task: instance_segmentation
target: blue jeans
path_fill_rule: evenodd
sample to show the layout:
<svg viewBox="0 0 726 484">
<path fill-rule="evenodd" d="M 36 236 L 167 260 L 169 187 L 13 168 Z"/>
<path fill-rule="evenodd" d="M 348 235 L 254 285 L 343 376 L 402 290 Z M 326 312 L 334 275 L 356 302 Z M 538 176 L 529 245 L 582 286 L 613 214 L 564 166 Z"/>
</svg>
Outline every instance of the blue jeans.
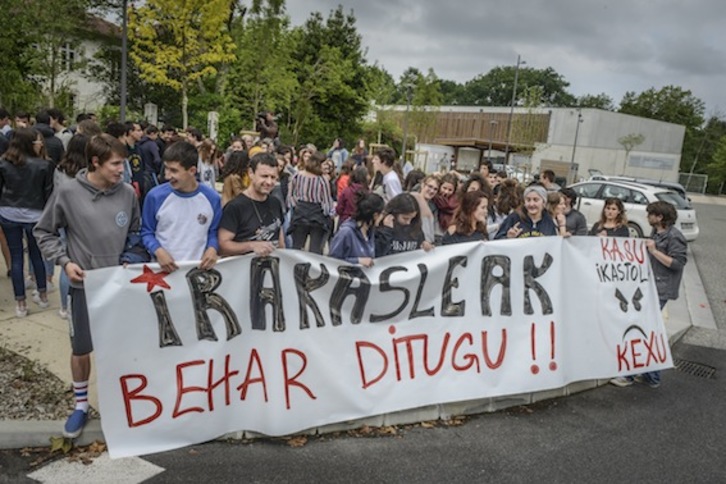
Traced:
<svg viewBox="0 0 726 484">
<path fill-rule="evenodd" d="M 647 372 L 642 375 L 643 379 L 646 383 L 653 384 L 659 384 L 661 380 L 661 371 L 654 371 L 652 372 Z M 659 300 L 660 306 L 660 310 L 662 311 L 668 301 L 668 300 L 664 299 Z"/>
<path fill-rule="evenodd" d="M 14 222 L 0 217 L 0 224 L 6 237 L 11 257 L 11 277 L 14 291 L 15 299 L 20 301 L 25 300 L 24 261 L 23 236 L 26 236 L 30 262 L 35 275 L 38 291 L 42 293 L 46 291 L 46 272 L 42 257 L 35 238 L 31 232 L 36 223 L 24 223 Z"/>
</svg>

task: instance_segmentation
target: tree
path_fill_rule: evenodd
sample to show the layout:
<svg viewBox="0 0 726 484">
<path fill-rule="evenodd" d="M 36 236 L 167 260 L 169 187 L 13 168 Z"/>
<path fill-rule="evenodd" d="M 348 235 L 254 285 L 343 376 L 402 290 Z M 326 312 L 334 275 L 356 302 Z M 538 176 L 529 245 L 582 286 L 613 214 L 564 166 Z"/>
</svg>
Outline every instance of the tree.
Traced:
<svg viewBox="0 0 726 484">
<path fill-rule="evenodd" d="M 147 0 L 143 6 L 129 9 L 129 38 L 131 42 L 130 56 L 140 69 L 142 78 L 150 83 L 168 86 L 181 94 L 182 118 L 182 126 L 186 129 L 188 122 L 188 93 L 192 84 L 217 73 L 217 66 L 235 60 L 235 47 L 227 29 L 227 21 L 231 13 L 231 5 L 229 0 L 187 0 L 181 3 L 175 0 Z"/>
<path fill-rule="evenodd" d="M 620 112 L 677 124 L 684 125 L 686 129 L 681 159 L 687 162 L 693 162 L 697 157 L 699 142 L 699 128 L 704 124 L 704 117 L 705 105 L 703 101 L 693 95 L 691 91 L 675 86 L 669 85 L 658 90 L 651 88 L 639 94 L 632 92 L 627 92 L 624 96 L 620 106 Z"/>
<path fill-rule="evenodd" d="M 409 125 L 409 133 L 416 136 L 417 139 L 434 137 L 433 129 L 435 128 L 436 124 L 438 108 L 442 103 L 443 99 L 443 95 L 441 94 L 439 80 L 433 69 L 430 68 L 425 76 L 419 73 L 418 78 L 414 81 L 413 88 L 412 102 Z M 409 148 L 415 148 L 411 144 Z"/>
<path fill-rule="evenodd" d="M 706 166 L 706 170 L 709 175 L 709 182 L 713 182 L 713 186 L 718 186 L 719 188 L 718 192 L 720 195 L 721 189 L 726 179 L 726 136 L 723 136 L 717 141 L 716 148 L 711 161 Z"/>
<path fill-rule="evenodd" d="M 507 106 L 511 105 L 515 74 L 515 67 L 510 66 L 492 68 L 486 75 L 480 75 L 469 81 L 464 86 L 465 92 L 463 98 L 464 103 L 479 106 Z M 573 106 L 576 101 L 573 95 L 568 92 L 569 83 L 551 67 L 543 69 L 537 69 L 529 67 L 520 67 L 518 76 L 516 105 L 522 105 L 525 99 L 523 94 L 528 88 L 536 86 L 541 87 L 542 104 L 549 106 Z"/>
<path fill-rule="evenodd" d="M 640 133 L 630 133 L 630 134 L 623 136 L 618 139 L 618 143 L 623 147 L 626 153 L 623 168 L 623 174 L 627 165 L 629 157 L 630 152 L 637 146 L 641 145 L 645 140 L 645 136 Z"/>
<path fill-rule="evenodd" d="M 375 64 L 370 66 L 366 66 L 365 71 L 366 99 L 369 99 L 375 106 L 382 106 L 394 103 L 397 88 L 393 77 L 383 68 Z"/>
<path fill-rule="evenodd" d="M 523 93 L 524 99 L 523 105 L 527 108 L 525 114 L 518 114 L 513 118 L 512 125 L 512 142 L 516 147 L 516 153 L 523 157 L 529 158 L 529 168 L 531 168 L 531 158 L 534 153 L 545 146 L 542 141 L 547 139 L 547 124 L 542 122 L 542 116 L 535 112 L 536 108 L 542 107 L 543 88 L 539 86 L 528 87 Z"/>
<path fill-rule="evenodd" d="M 296 144 L 300 139 L 321 146 L 327 146 L 335 136 L 350 140 L 360 134 L 360 120 L 369 107 L 366 86 L 366 63 L 360 35 L 356 30 L 354 13 L 345 14 L 341 5 L 336 10 L 331 11 L 325 22 L 319 12 L 313 13 L 302 27 L 293 30 L 296 37 L 293 57 L 297 74 L 298 86 L 288 111 L 285 128 Z"/>
<path fill-rule="evenodd" d="M 625 94 L 620 104 L 619 112 L 683 125 L 689 128 L 694 128 L 703 124 L 704 118 L 705 105 L 703 101 L 695 97 L 690 90 L 686 90 L 676 86 L 666 86 L 659 90 L 651 88 L 639 94 L 630 91 Z"/>
<path fill-rule="evenodd" d="M 605 93 L 601 93 L 596 95 L 587 94 L 582 96 L 578 98 L 577 102 L 577 106 L 583 108 L 593 108 L 605 110 L 610 111 L 614 111 L 613 99 Z"/>
<path fill-rule="evenodd" d="M 451 80 L 439 79 L 440 90 L 443 98 L 441 103 L 444 105 L 462 105 L 464 97 L 465 89 L 464 85 Z"/>
<path fill-rule="evenodd" d="M 296 47 L 296 38 L 289 29 L 289 20 L 285 15 L 280 1 L 265 3 L 259 2 L 235 22 L 232 32 L 237 48 L 237 60 L 229 69 L 224 89 L 226 104 L 235 108 L 242 118 L 238 122 L 253 130 L 255 123 L 255 115 L 263 110 L 277 111 L 289 107 L 295 92 L 299 88 L 293 57 L 293 53 Z"/>
<path fill-rule="evenodd" d="M 43 1 L 9 2 L 0 9 L 0 51 L 3 61 L 0 77 L 0 94 L 2 102 L 17 109 L 35 107 L 40 103 L 55 106 L 62 94 L 68 102 L 68 91 L 71 86 L 64 72 L 82 67 L 83 55 L 79 48 L 79 39 L 87 29 L 87 13 L 94 4 L 93 0 L 47 0 Z M 60 104 L 60 108 L 66 111 L 72 106 Z"/>
</svg>

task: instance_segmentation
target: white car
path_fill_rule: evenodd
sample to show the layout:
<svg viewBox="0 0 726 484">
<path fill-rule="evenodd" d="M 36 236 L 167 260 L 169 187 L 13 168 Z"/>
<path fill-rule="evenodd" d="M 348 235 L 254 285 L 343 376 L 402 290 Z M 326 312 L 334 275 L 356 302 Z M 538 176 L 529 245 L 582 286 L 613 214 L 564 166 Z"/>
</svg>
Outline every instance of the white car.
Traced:
<svg viewBox="0 0 726 484">
<path fill-rule="evenodd" d="M 695 241 L 699 234 L 699 229 L 695 212 L 679 194 L 673 191 L 657 187 L 636 183 L 599 180 L 591 180 L 571 185 L 578 195 L 576 207 L 586 218 L 589 230 L 600 219 L 605 200 L 609 198 L 618 198 L 623 202 L 630 230 L 631 236 L 636 237 L 650 236 L 652 229 L 647 220 L 646 206 L 652 202 L 661 200 L 673 204 L 676 208 L 678 216 L 676 226 L 684 235 L 687 241 Z"/>
</svg>

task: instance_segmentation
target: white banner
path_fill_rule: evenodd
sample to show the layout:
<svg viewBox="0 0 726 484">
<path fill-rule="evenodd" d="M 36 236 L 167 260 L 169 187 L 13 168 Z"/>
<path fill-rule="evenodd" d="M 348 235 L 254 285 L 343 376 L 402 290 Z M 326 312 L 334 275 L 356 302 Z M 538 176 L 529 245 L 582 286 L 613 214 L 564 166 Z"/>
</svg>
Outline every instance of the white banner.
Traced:
<svg viewBox="0 0 726 484">
<path fill-rule="evenodd" d="M 244 430 L 279 436 L 322 425 L 429 405 L 560 388 L 571 382 L 645 372 L 673 367 L 644 240 L 590 237 L 544 238 L 454 245 L 378 259 L 370 270 L 301 251 L 281 250 L 266 258 L 247 256 L 221 260 L 213 271 L 201 271 L 186 262 L 173 274 L 162 273 L 156 264 L 89 271 L 86 286 L 96 359 L 102 428 L 112 457 L 149 454 L 210 440 L 229 432 Z"/>
</svg>

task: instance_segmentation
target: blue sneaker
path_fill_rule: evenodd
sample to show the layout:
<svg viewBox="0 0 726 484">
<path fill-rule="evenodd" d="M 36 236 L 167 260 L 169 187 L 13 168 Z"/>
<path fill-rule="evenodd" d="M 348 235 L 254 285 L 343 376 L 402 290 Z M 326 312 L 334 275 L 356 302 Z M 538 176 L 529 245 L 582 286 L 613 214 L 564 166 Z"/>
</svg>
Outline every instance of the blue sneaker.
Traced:
<svg viewBox="0 0 726 484">
<path fill-rule="evenodd" d="M 63 433 L 63 436 L 67 438 L 77 438 L 81 433 L 87 422 L 88 416 L 87 412 L 85 412 L 77 408 L 69 417 L 66 422 Z"/>
</svg>

